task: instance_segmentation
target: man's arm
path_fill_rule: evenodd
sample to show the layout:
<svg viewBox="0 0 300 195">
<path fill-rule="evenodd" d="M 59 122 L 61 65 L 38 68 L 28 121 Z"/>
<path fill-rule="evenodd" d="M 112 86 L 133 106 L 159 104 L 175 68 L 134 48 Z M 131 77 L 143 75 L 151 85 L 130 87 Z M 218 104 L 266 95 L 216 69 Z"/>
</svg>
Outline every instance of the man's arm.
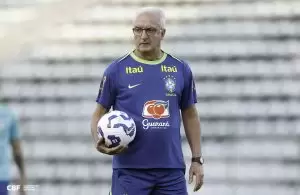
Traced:
<svg viewBox="0 0 300 195">
<path fill-rule="evenodd" d="M 92 135 L 95 145 L 96 145 L 99 140 L 97 130 L 97 126 L 98 122 L 102 116 L 106 114 L 109 111 L 101 105 L 99 104 L 97 104 L 96 108 L 93 114 L 92 113 L 91 126 L 91 131 Z"/>
<path fill-rule="evenodd" d="M 111 64 L 105 71 L 102 78 L 99 89 L 97 99 L 96 98 L 97 105 L 95 110 L 92 115 L 91 124 L 91 131 L 93 139 L 96 149 L 100 152 L 105 154 L 112 155 L 117 154 L 121 152 L 126 148 L 122 146 L 121 145 L 116 147 L 110 148 L 109 148 L 105 145 L 105 141 L 103 137 L 98 138 L 98 131 L 97 126 L 99 121 L 103 115 L 105 115 L 114 104 L 116 99 L 117 93 L 116 79 L 115 74 L 117 70 L 115 64 Z"/>
<path fill-rule="evenodd" d="M 20 183 L 21 187 L 20 194 L 24 195 L 25 194 L 24 190 L 24 186 L 26 183 L 26 178 L 25 174 L 24 161 L 21 146 L 21 138 L 18 126 L 19 123 L 18 122 L 17 117 L 12 114 L 12 119 L 10 129 L 10 142 L 12 149 L 13 157 L 16 164 L 17 165 L 20 177 Z"/>
<path fill-rule="evenodd" d="M 201 138 L 200 121 L 197 110 L 195 106 L 196 105 L 191 105 L 182 111 L 182 115 L 183 123 L 187 138 L 191 149 L 192 155 L 192 157 L 202 157 L 201 146 Z M 203 180 L 204 176 L 203 167 L 201 161 L 199 162 L 192 162 L 191 165 L 189 172 L 189 183 L 191 184 L 193 181 L 193 177 L 196 176 L 196 183 L 194 188 L 194 192 L 199 190 L 203 184 Z"/>
<path fill-rule="evenodd" d="M 14 139 L 16 140 L 12 140 L 11 143 L 12 149 L 14 160 L 18 168 L 20 176 L 20 185 L 23 186 L 26 184 L 26 178 L 25 174 L 24 161 L 21 147 L 21 143 L 20 139 Z"/>
<path fill-rule="evenodd" d="M 192 155 L 192 157 L 198 157 L 202 156 L 201 149 L 201 138 L 200 121 L 198 113 L 196 108 L 195 105 L 192 105 L 182 111 L 182 115 L 183 123 L 187 139 L 191 149 Z"/>
</svg>

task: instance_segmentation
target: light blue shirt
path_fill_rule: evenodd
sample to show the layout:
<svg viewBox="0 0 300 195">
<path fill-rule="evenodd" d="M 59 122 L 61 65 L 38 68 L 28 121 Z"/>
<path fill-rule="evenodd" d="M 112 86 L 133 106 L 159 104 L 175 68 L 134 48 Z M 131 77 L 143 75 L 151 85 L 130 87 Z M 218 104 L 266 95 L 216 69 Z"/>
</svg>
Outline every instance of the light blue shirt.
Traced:
<svg viewBox="0 0 300 195">
<path fill-rule="evenodd" d="M 19 139 L 20 136 L 18 128 L 18 124 L 17 120 L 15 116 L 9 108 L 0 105 L 0 181 L 8 181 L 11 179 L 10 170 L 11 160 L 10 162 L 11 152 L 11 144 L 10 144 L 12 140 Z"/>
</svg>

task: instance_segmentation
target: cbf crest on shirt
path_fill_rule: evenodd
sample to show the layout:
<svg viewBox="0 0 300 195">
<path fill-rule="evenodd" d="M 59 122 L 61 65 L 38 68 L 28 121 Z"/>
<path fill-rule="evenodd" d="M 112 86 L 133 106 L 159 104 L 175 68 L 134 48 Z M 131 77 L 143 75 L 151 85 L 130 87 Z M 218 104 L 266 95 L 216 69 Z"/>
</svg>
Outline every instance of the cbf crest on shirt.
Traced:
<svg viewBox="0 0 300 195">
<path fill-rule="evenodd" d="M 185 167 L 181 148 L 180 131 L 181 122 L 180 111 L 185 109 L 197 102 L 192 72 L 186 63 L 166 53 L 163 56 L 160 60 L 154 61 L 147 61 L 139 58 L 133 52 L 117 60 L 108 66 L 103 76 L 102 82 L 97 98 L 97 102 L 107 109 L 113 107 L 113 109 L 124 111 L 134 119 L 137 126 L 137 132 L 136 137 L 126 152 L 114 157 L 113 166 L 116 168 L 180 168 Z"/>
</svg>

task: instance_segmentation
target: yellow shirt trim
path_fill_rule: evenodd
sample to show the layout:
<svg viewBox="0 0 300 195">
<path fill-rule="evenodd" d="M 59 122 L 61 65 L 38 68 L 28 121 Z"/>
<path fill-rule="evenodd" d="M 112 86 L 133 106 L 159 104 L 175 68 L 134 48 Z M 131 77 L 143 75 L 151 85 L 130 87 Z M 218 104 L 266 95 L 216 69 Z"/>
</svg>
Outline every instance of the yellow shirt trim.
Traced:
<svg viewBox="0 0 300 195">
<path fill-rule="evenodd" d="M 131 52 L 130 56 L 136 61 L 141 63 L 146 64 L 153 65 L 162 63 L 166 58 L 167 56 L 168 55 L 164 52 L 162 57 L 160 59 L 151 61 L 143 59 L 135 55 L 134 52 Z"/>
</svg>

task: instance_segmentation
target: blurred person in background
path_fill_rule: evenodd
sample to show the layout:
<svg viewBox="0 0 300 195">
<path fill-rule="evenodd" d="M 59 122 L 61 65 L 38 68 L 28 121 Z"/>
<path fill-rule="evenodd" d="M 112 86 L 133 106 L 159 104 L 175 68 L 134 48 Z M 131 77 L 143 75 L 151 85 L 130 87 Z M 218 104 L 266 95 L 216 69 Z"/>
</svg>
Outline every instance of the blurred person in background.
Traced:
<svg viewBox="0 0 300 195">
<path fill-rule="evenodd" d="M 188 141 L 192 152 L 191 165 L 189 173 L 189 183 L 193 183 L 193 178 L 196 177 L 194 191 L 198 191 L 203 183 L 203 160 L 200 145 L 200 121 L 196 107 L 197 99 L 194 80 L 191 69 L 187 63 L 161 50 L 161 42 L 165 35 L 165 16 L 162 10 L 155 8 L 143 8 L 138 13 L 133 23 L 133 30 L 135 46 L 134 51 L 118 59 L 108 66 L 104 73 L 97 99 L 97 105 L 92 117 L 91 130 L 97 150 L 105 154 L 113 155 L 113 169 L 111 195 L 187 195 L 187 189 L 185 177 L 185 164 L 181 144 L 180 128 L 181 124 L 181 116 Z M 100 118 L 111 109 L 123 111 L 133 118 L 137 127 L 136 139 L 126 148 L 121 146 L 113 148 L 106 147 L 102 138 L 99 140 L 97 132 L 97 124 Z M 146 108 L 152 103 L 153 112 Z"/>
<path fill-rule="evenodd" d="M 26 182 L 23 157 L 21 148 L 21 144 L 20 135 L 18 127 L 18 122 L 16 117 L 8 107 L 0 103 L 0 195 L 8 195 L 8 191 L 7 186 L 11 184 L 10 168 L 11 170 L 10 161 L 10 151 L 11 151 L 15 162 L 18 168 L 20 177 L 20 194 L 25 195 L 24 188 L 23 188 Z M 11 146 L 12 150 L 10 150 Z"/>
</svg>

